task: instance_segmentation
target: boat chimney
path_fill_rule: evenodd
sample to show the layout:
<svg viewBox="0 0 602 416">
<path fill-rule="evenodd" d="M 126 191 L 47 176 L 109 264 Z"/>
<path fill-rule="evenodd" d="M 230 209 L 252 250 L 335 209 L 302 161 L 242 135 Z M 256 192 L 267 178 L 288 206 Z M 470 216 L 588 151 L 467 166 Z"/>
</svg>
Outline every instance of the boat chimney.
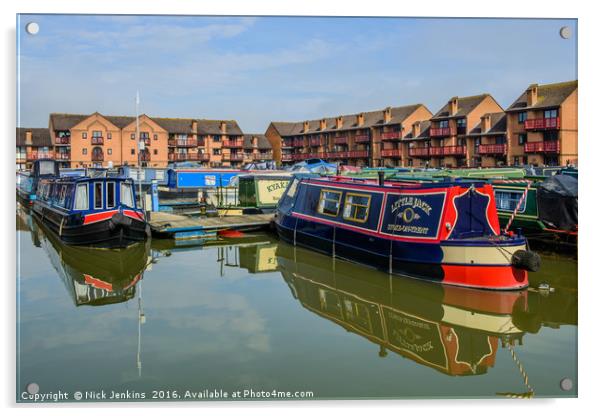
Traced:
<svg viewBox="0 0 602 416">
<path fill-rule="evenodd" d="M 378 171 L 378 185 L 380 186 L 384 186 L 385 176 L 385 172 L 383 171 Z"/>
</svg>

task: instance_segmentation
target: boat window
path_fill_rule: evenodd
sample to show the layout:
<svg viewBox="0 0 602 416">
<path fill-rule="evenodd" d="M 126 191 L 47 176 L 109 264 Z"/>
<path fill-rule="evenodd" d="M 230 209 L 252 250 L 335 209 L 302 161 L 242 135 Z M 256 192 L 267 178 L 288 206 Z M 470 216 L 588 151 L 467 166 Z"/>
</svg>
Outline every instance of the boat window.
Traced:
<svg viewBox="0 0 602 416">
<path fill-rule="evenodd" d="M 88 210 L 88 183 L 82 183 L 77 185 L 76 191 L 75 202 L 75 210 Z"/>
<path fill-rule="evenodd" d="M 318 207 L 318 212 L 325 215 L 333 216 L 337 216 L 339 212 L 341 198 L 343 193 L 339 191 L 326 190 L 322 190 L 320 196 Z"/>
<path fill-rule="evenodd" d="M 58 204 L 59 206 L 64 208 L 66 206 L 65 201 L 66 203 L 67 186 L 62 184 L 59 195 Z"/>
<path fill-rule="evenodd" d="M 295 178 L 289 187 L 286 195 L 291 198 L 295 196 L 299 180 Z"/>
<path fill-rule="evenodd" d="M 102 209 L 103 207 L 103 183 L 101 182 L 94 182 L 94 209 Z"/>
<path fill-rule="evenodd" d="M 343 214 L 343 218 L 347 220 L 359 222 L 366 222 L 368 218 L 371 196 L 366 194 L 347 193 L 345 200 L 345 204 Z"/>
<path fill-rule="evenodd" d="M 517 206 L 519 201 L 523 195 L 524 191 L 516 190 L 502 190 L 496 189 L 495 194 L 496 208 L 500 210 L 509 211 L 513 211 Z M 522 202 L 517 212 L 521 213 L 525 211 L 527 197 Z"/>
<path fill-rule="evenodd" d="M 107 185 L 107 194 L 106 192 L 107 197 L 106 208 L 111 208 L 115 207 L 115 182 L 107 182 L 106 187 Z"/>
<path fill-rule="evenodd" d="M 123 205 L 131 207 L 135 207 L 132 192 L 132 188 L 130 183 L 123 182 L 121 183 L 120 194 L 120 200 Z"/>
</svg>

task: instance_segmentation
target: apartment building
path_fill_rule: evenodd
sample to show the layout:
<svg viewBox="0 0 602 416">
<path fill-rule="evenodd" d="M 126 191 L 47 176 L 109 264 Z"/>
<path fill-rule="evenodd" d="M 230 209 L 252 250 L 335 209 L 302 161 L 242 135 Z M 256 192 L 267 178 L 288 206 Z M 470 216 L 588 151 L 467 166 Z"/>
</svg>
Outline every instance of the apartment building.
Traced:
<svg viewBox="0 0 602 416">
<path fill-rule="evenodd" d="M 475 163 L 475 138 L 468 133 L 480 124 L 482 116 L 488 113 L 504 112 L 502 108 L 490 94 L 486 94 L 464 97 L 453 97 L 431 118 L 429 150 L 430 166 L 435 167 L 473 167 Z"/>
<path fill-rule="evenodd" d="M 474 146 L 472 150 L 473 158 L 473 166 L 478 167 L 494 167 L 505 166 L 507 162 L 508 147 L 506 130 L 507 126 L 507 116 L 505 112 L 498 112 L 494 113 L 487 113 L 482 116 L 479 124 L 472 129 L 467 135 L 469 143 Z"/>
<path fill-rule="evenodd" d="M 402 145 L 402 138 L 409 134 L 413 123 L 430 118 L 433 114 L 422 103 L 399 107 L 388 107 L 383 110 L 298 122 L 271 122 L 264 135 L 272 146 L 274 159 L 286 165 L 310 158 L 319 158 L 356 166 L 401 166 L 406 154 L 406 147 Z"/>
<path fill-rule="evenodd" d="M 507 164 L 557 165 L 578 165 L 578 122 L 577 118 L 578 82 L 574 81 L 542 85 L 532 84 L 506 109 L 508 147 Z"/>
<path fill-rule="evenodd" d="M 108 116 L 97 113 L 89 115 L 65 114 L 50 113 L 49 129 L 56 159 L 60 161 L 63 167 L 105 167 L 137 164 L 139 155 L 143 166 L 156 167 L 164 167 L 171 162 L 193 161 L 205 166 L 238 166 L 242 163 L 243 133 L 235 120 L 215 120 L 151 117 L 144 114 L 138 117 L 139 138 L 136 137 L 137 125 L 135 116 Z"/>
<path fill-rule="evenodd" d="M 48 128 L 16 128 L 16 170 L 30 169 L 33 162 L 38 159 L 47 158 L 54 158 L 54 154 L 52 142 Z"/>
</svg>

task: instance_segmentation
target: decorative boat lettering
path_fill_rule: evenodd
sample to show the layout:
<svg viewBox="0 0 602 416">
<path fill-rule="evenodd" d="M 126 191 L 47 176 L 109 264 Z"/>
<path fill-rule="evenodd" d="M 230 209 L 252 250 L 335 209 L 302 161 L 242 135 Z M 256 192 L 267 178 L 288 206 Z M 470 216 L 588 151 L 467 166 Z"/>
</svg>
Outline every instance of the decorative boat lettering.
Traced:
<svg viewBox="0 0 602 416">
<path fill-rule="evenodd" d="M 410 237 L 418 236 L 428 238 L 436 238 L 439 229 L 445 196 L 444 192 L 435 194 L 417 194 L 403 195 L 391 194 L 387 195 L 387 205 L 391 209 L 385 211 L 381 231 L 386 234 Z"/>
</svg>

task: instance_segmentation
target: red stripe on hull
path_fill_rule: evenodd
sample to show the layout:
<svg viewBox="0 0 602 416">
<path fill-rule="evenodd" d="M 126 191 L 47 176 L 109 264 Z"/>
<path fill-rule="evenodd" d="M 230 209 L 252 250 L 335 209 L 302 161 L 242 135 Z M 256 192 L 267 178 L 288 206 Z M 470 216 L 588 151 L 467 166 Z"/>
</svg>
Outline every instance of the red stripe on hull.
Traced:
<svg viewBox="0 0 602 416">
<path fill-rule="evenodd" d="M 143 221 L 144 219 L 144 218 L 143 214 L 136 211 L 130 210 L 124 210 L 123 213 L 124 215 L 132 218 L 138 220 Z"/>
<path fill-rule="evenodd" d="M 508 290 L 514 290 L 524 288 L 528 286 L 528 275 L 526 271 L 517 269 L 510 266 L 473 266 L 451 265 L 443 264 L 444 276 L 442 283 L 470 287 L 487 289 Z"/>
<path fill-rule="evenodd" d="M 84 220 L 84 224 L 88 224 L 104 220 L 111 218 L 114 214 L 118 212 L 118 210 L 113 210 L 109 211 L 106 211 L 98 213 L 85 215 Z"/>
<path fill-rule="evenodd" d="M 456 306 L 465 309 L 504 315 L 506 314 L 511 315 L 517 302 L 520 300 L 524 310 L 527 300 L 527 290 L 520 291 L 504 292 L 484 291 L 469 290 L 461 287 L 447 286 L 444 293 L 443 304 Z"/>
<path fill-rule="evenodd" d="M 84 282 L 89 285 L 93 286 L 93 287 L 105 290 L 111 292 L 112 290 L 112 284 L 103 281 L 86 274 L 84 274 Z"/>
</svg>

